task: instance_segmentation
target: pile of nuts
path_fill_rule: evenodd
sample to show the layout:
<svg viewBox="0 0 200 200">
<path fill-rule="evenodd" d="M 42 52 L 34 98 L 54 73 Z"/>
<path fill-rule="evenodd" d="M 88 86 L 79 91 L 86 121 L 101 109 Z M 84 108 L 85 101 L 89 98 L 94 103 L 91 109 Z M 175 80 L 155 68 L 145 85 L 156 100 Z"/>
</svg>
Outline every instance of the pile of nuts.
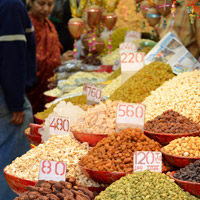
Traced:
<svg viewBox="0 0 200 200">
<path fill-rule="evenodd" d="M 33 181 L 37 181 L 39 176 L 39 171 L 40 161 L 43 160 L 58 161 L 66 163 L 67 167 L 67 171 L 66 175 L 69 176 L 75 177 L 80 184 L 85 185 L 89 187 L 93 186 L 98 188 L 100 185 L 93 181 L 88 179 L 81 171 L 77 164 L 83 155 L 84 155 L 88 152 L 90 148 L 88 143 L 81 143 L 76 140 L 70 135 L 54 135 L 46 142 L 30 150 L 25 154 L 20 157 L 16 158 L 12 163 L 5 168 L 6 173 L 10 174 L 19 178 Z"/>
<path fill-rule="evenodd" d="M 163 113 L 155 118 L 155 119 L 147 121 L 145 124 L 145 130 L 157 133 L 171 133 L 175 134 L 184 133 L 189 133 L 200 132 L 200 126 L 199 124 L 192 121 L 178 113 L 172 110 L 170 110 L 163 112 Z"/>
<path fill-rule="evenodd" d="M 113 133 L 115 132 L 116 124 L 116 120 L 117 106 L 119 102 L 115 101 L 113 102 L 109 100 L 108 100 L 104 103 L 101 102 L 101 103 L 86 111 L 84 115 L 78 120 L 80 121 L 72 126 L 71 125 L 71 129 L 72 133 L 73 131 L 85 133 L 100 134 L 106 134 Z"/>
<path fill-rule="evenodd" d="M 143 134 L 141 130 L 137 128 L 135 129 L 128 128 L 118 133 L 113 133 L 109 135 L 105 138 L 100 141 L 97 145 L 90 150 L 87 155 L 83 156 L 79 164 L 84 167 L 97 171 L 105 171 L 116 172 L 114 171 L 122 172 L 126 172 L 128 173 L 133 172 L 133 155 L 135 151 L 160 151 L 161 145 L 157 142 L 149 138 Z M 163 172 L 167 169 L 163 164 Z"/>
<path fill-rule="evenodd" d="M 93 200 L 94 198 L 94 193 L 89 190 L 85 187 L 80 185 L 76 180 L 75 178 L 67 178 L 66 181 L 58 181 L 60 182 L 53 181 L 49 181 L 41 180 L 37 182 L 35 186 L 27 186 L 28 191 L 15 198 L 15 200 L 25 200 L 23 199 L 30 200 L 34 199 L 47 200 L 61 200 L 59 199 L 66 200 Z"/>
<path fill-rule="evenodd" d="M 178 156 L 191 157 L 200 157 L 200 137 L 183 137 L 174 140 L 170 142 L 167 146 L 163 147 L 164 152 L 166 152 L 166 153 Z"/>
<path fill-rule="evenodd" d="M 148 171 L 145 171 L 141 172 L 134 172 L 133 174 L 129 174 L 117 181 L 112 184 L 108 187 L 96 197 L 95 196 L 95 200 L 150 200 L 197 200 L 198 198 L 191 195 L 187 192 L 186 192 L 182 189 L 171 179 L 166 175 L 162 173 L 152 172 Z"/>
<path fill-rule="evenodd" d="M 198 160 L 193 163 L 191 163 L 184 168 L 179 169 L 181 170 L 176 171 L 175 175 L 174 173 L 174 178 L 185 181 L 196 182 L 200 183 L 200 160 Z"/>
<path fill-rule="evenodd" d="M 171 109 L 179 113 L 195 122 L 199 123 L 200 121 L 200 70 L 195 70 L 197 71 L 185 72 L 181 73 L 172 79 L 166 82 L 160 87 L 154 91 L 151 92 L 151 95 L 146 98 L 143 102 L 144 105 L 146 105 L 146 114 L 145 119 L 146 121 L 154 119 L 157 116 L 163 113 L 163 112 Z"/>
</svg>

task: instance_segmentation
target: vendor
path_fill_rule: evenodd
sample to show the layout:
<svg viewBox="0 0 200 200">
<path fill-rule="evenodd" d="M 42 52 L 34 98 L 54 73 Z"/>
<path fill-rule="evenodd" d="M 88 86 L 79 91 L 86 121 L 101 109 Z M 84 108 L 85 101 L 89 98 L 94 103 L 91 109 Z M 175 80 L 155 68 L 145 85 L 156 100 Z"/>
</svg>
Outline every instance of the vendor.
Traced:
<svg viewBox="0 0 200 200">
<path fill-rule="evenodd" d="M 158 26 L 158 32 L 160 39 L 170 31 L 175 31 L 180 40 L 186 48 L 190 51 L 193 56 L 197 59 L 200 57 L 200 19 L 195 19 L 193 24 L 191 23 L 189 15 L 187 12 L 187 7 L 184 2 L 182 5 L 178 3 L 176 6 L 176 11 L 173 25 L 173 17 L 171 13 L 166 17 L 161 17 L 160 23 Z M 165 18 L 166 20 L 166 27 L 164 30 L 163 26 L 163 22 Z"/>
<path fill-rule="evenodd" d="M 43 92 L 47 90 L 48 80 L 53 74 L 53 70 L 59 66 L 63 60 L 65 53 L 61 56 L 61 53 L 63 48 L 61 44 L 55 27 L 51 21 L 47 17 L 52 13 L 54 6 L 54 0 L 29 0 L 29 4 L 30 8 L 29 14 L 35 30 L 36 43 L 36 47 L 37 65 L 38 66 L 37 73 L 37 84 L 33 91 L 27 93 L 32 105 L 34 114 L 44 110 L 44 105 Z"/>
</svg>

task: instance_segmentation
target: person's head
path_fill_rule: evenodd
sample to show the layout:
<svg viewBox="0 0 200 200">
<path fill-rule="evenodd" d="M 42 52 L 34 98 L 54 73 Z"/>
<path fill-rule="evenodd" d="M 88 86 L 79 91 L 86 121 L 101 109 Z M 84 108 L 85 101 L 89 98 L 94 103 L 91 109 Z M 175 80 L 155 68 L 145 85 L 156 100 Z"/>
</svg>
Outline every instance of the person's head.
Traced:
<svg viewBox="0 0 200 200">
<path fill-rule="evenodd" d="M 52 13 L 54 6 L 54 0 L 29 0 L 30 10 L 30 12 L 40 20 L 43 21 L 46 17 Z"/>
</svg>

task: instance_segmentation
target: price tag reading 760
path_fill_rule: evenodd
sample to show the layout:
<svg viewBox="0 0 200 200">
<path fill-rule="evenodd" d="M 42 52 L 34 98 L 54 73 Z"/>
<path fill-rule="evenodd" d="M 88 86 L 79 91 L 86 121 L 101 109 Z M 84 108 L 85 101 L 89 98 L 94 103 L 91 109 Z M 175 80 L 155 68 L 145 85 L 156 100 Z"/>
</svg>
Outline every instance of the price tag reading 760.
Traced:
<svg viewBox="0 0 200 200">
<path fill-rule="evenodd" d="M 162 156 L 161 152 L 145 151 L 136 151 L 138 152 L 134 152 L 134 156 L 133 159 L 134 163 L 133 164 L 134 168 L 133 171 L 142 171 L 147 170 L 157 172 L 162 172 Z"/>
<path fill-rule="evenodd" d="M 101 99 L 101 89 L 96 87 L 88 86 L 87 89 L 87 100 L 92 102 L 99 103 Z"/>
<path fill-rule="evenodd" d="M 65 181 L 66 175 L 66 164 L 62 162 L 50 161 L 46 160 L 42 160 L 40 163 L 39 180 L 48 180 L 61 181 L 61 180 Z"/>
<path fill-rule="evenodd" d="M 70 132 L 70 120 L 69 118 L 61 117 L 54 116 L 50 116 L 50 122 L 49 131 L 50 135 L 56 134 L 60 135 L 64 135 Z"/>
<path fill-rule="evenodd" d="M 145 106 L 141 104 L 137 104 L 123 103 L 119 103 L 117 109 L 117 122 L 116 120 L 117 125 L 123 124 L 127 124 L 127 127 L 137 127 L 143 130 L 144 128 L 145 110 Z"/>
</svg>

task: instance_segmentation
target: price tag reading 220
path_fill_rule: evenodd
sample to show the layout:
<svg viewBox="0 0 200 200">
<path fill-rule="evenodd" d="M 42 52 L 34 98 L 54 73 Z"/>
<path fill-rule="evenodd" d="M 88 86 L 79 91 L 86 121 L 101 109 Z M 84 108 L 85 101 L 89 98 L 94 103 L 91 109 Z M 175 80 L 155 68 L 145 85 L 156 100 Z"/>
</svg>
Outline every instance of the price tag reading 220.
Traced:
<svg viewBox="0 0 200 200">
<path fill-rule="evenodd" d="M 117 125 L 124 124 L 136 125 L 134 126 L 140 128 L 143 130 L 144 128 L 145 110 L 145 106 L 141 104 L 122 103 L 119 103 L 117 109 L 117 122 L 116 120 Z"/>
<path fill-rule="evenodd" d="M 147 170 L 157 172 L 162 172 L 162 156 L 161 152 L 145 151 L 136 151 L 138 152 L 134 152 L 134 156 L 133 161 L 135 162 L 133 163 L 134 169 L 132 170 L 137 171 L 142 171 Z"/>
<path fill-rule="evenodd" d="M 50 135 L 56 134 L 60 135 L 64 135 L 70 132 L 70 120 L 69 118 L 61 117 L 54 116 L 50 116 L 50 122 L 49 131 Z"/>
<path fill-rule="evenodd" d="M 48 180 L 61 181 L 61 180 L 65 181 L 66 175 L 66 164 L 62 162 L 50 161 L 46 160 L 42 160 L 40 163 L 39 180 Z"/>
</svg>

